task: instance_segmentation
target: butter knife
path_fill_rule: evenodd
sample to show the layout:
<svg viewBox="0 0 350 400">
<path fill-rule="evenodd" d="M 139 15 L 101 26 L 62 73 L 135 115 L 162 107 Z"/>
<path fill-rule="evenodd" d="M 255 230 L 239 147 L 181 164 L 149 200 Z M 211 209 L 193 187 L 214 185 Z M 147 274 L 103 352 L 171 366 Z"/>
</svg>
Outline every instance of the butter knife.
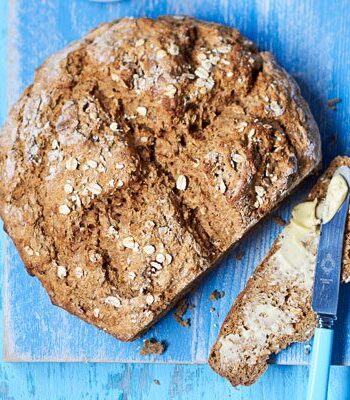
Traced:
<svg viewBox="0 0 350 400">
<path fill-rule="evenodd" d="M 346 167 L 339 167 L 335 174 L 341 175 L 347 184 L 348 188 L 347 194 L 339 208 L 331 220 L 321 224 L 320 239 L 318 248 L 312 300 L 312 307 L 317 315 L 317 325 L 313 342 L 312 355 L 307 396 L 307 400 L 327 400 L 329 373 L 331 360 L 333 340 L 333 326 L 336 318 L 338 303 L 342 258 L 344 235 L 349 206 L 350 168 Z"/>
</svg>

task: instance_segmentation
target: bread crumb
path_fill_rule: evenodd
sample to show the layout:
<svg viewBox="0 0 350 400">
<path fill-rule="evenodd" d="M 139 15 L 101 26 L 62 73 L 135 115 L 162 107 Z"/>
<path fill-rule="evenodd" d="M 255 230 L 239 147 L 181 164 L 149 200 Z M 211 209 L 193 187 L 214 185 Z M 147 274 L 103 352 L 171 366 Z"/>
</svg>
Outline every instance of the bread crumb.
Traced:
<svg viewBox="0 0 350 400">
<path fill-rule="evenodd" d="M 304 344 L 304 353 L 305 355 L 309 355 L 311 352 L 312 346 L 310 344 L 306 344 L 305 346 Z"/>
<path fill-rule="evenodd" d="M 343 101 L 339 98 L 334 98 L 329 100 L 328 99 L 327 104 L 328 108 L 332 110 L 336 110 L 337 103 L 338 104 L 342 102 Z"/>
<path fill-rule="evenodd" d="M 235 255 L 234 255 L 236 260 L 240 261 L 244 256 L 245 254 L 243 250 L 242 249 L 238 249 L 235 253 Z"/>
<path fill-rule="evenodd" d="M 183 318 L 186 313 L 188 309 L 193 309 L 194 305 L 189 303 L 187 299 L 182 299 L 178 304 L 176 308 L 176 310 L 174 314 L 174 317 L 177 323 L 184 327 L 190 327 L 191 325 L 191 319 L 189 318 L 185 319 Z"/>
<path fill-rule="evenodd" d="M 153 380 L 154 384 L 159 385 L 160 385 L 160 381 L 157 379 L 155 379 Z"/>
<path fill-rule="evenodd" d="M 209 297 L 209 300 L 212 301 L 218 300 L 225 296 L 225 292 L 223 291 L 219 292 L 219 291 L 215 289 L 216 290 L 212 291 Z"/>
<path fill-rule="evenodd" d="M 275 223 L 283 227 L 284 226 L 286 225 L 286 221 L 282 218 L 279 216 L 273 216 L 272 218 Z"/>
<path fill-rule="evenodd" d="M 145 340 L 142 348 L 140 351 L 140 355 L 144 356 L 149 355 L 160 355 L 164 353 L 166 349 L 166 345 L 164 341 L 161 342 L 156 340 L 155 338 L 150 338 L 152 339 L 147 339 Z"/>
</svg>

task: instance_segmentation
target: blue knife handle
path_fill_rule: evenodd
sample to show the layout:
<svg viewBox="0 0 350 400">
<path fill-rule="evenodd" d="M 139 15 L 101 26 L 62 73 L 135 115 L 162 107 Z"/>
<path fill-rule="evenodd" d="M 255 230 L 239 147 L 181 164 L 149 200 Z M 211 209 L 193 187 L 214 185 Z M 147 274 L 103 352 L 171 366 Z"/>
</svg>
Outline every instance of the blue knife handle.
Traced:
<svg viewBox="0 0 350 400">
<path fill-rule="evenodd" d="M 309 376 L 309 380 L 307 396 L 307 400 L 326 400 L 327 398 L 329 376 L 334 332 L 332 328 L 316 328 L 313 344 L 311 366 Z"/>
</svg>

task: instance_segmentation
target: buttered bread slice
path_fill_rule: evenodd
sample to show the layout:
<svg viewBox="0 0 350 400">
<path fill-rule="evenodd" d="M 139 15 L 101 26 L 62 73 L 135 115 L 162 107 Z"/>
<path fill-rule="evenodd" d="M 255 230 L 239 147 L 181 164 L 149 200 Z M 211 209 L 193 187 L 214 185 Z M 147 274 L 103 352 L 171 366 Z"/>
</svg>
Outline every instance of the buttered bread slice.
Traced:
<svg viewBox="0 0 350 400">
<path fill-rule="evenodd" d="M 251 385 L 267 368 L 267 363 L 270 355 L 279 352 L 293 342 L 307 341 L 313 334 L 316 323 L 315 315 L 311 308 L 311 300 L 313 280 L 319 236 L 320 218 L 328 220 L 337 210 L 347 190 L 339 176 L 332 177 L 336 169 L 341 166 L 350 166 L 350 157 L 337 157 L 331 164 L 325 173 L 319 180 L 305 201 L 294 208 L 291 221 L 277 239 L 267 256 L 249 280 L 246 287 L 238 297 L 225 320 L 218 337 L 210 352 L 209 364 L 215 371 L 230 381 L 232 385 Z M 350 279 L 350 234 L 345 236 L 343 260 L 342 281 L 347 283 Z M 350 233 L 350 221 L 347 221 L 347 233 Z"/>
</svg>

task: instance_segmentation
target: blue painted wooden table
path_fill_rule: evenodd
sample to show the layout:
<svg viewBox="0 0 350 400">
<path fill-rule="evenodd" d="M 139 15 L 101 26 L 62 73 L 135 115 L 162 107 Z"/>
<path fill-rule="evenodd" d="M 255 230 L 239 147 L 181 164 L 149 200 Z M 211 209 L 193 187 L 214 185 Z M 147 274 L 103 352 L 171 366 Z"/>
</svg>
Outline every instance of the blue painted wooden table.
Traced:
<svg viewBox="0 0 350 400">
<path fill-rule="evenodd" d="M 278 59 L 299 82 L 320 127 L 323 141 L 325 164 L 336 154 L 350 154 L 350 142 L 348 132 L 349 117 L 346 112 L 349 106 L 348 81 L 350 69 L 350 5 L 345 1 L 323 2 L 287 1 L 272 1 L 194 0 L 190 2 L 134 0 L 115 4 L 97 4 L 82 0 L 10 0 L 0 0 L 0 125 L 6 115 L 8 107 L 31 80 L 35 69 L 46 56 L 101 22 L 128 15 L 190 14 L 205 19 L 236 26 L 263 49 L 271 50 Z M 272 366 L 259 382 L 250 388 L 233 389 L 205 365 L 68 363 L 2 363 L 0 369 L 0 399 L 225 399 L 285 399 L 293 392 L 293 398 L 304 399 L 307 376 L 307 367 Z M 3 240 L 6 246 L 0 253 L 11 255 L 4 281 L 6 295 L 4 304 L 5 324 L 5 357 L 12 360 L 97 360 L 110 361 L 126 359 L 137 360 L 140 342 L 121 348 L 111 339 L 49 305 L 45 294 L 34 280 L 26 276 L 14 250 L 7 240 Z M 197 306 L 194 316 L 194 326 L 188 331 L 175 325 L 170 315 L 147 336 L 157 335 L 161 338 L 174 338 L 173 329 L 184 344 L 182 353 L 173 341 L 161 361 L 204 362 L 207 351 L 232 301 L 277 234 L 278 227 L 268 221 L 242 244 L 246 256 L 239 262 L 233 263 L 228 261 L 205 281 L 191 299 Z M 345 367 L 333 367 L 331 376 L 330 399 L 350 399 L 350 372 Z M 335 364 L 347 363 L 348 332 L 339 330 Z M 276 359 L 281 363 L 300 363 L 308 360 L 300 344 Z M 221 287 L 226 278 L 226 296 L 215 305 L 219 312 L 218 317 L 209 313 L 210 304 L 207 299 L 211 290 Z M 52 312 L 57 324 L 64 322 L 67 332 L 77 329 L 75 337 L 67 335 L 61 339 L 53 334 L 56 328 L 49 324 Z M 335 112 L 326 108 L 326 100 L 339 96 L 343 101 Z M 201 325 L 210 330 L 201 342 L 197 340 Z M 346 310 L 346 299 L 349 288 L 343 291 L 343 310 Z M 290 207 L 285 204 L 280 213 L 287 215 Z M 235 286 L 227 282 L 232 277 L 238 282 Z M 91 350 L 100 344 L 99 353 Z M 305 185 L 299 192 L 299 197 L 306 189 Z M 344 318 L 350 314 L 342 310 Z"/>
</svg>

